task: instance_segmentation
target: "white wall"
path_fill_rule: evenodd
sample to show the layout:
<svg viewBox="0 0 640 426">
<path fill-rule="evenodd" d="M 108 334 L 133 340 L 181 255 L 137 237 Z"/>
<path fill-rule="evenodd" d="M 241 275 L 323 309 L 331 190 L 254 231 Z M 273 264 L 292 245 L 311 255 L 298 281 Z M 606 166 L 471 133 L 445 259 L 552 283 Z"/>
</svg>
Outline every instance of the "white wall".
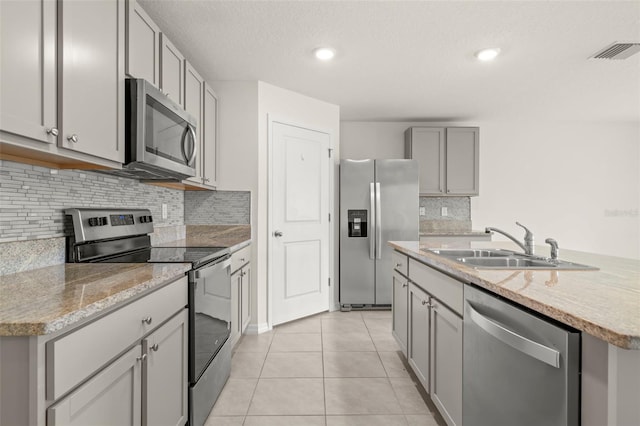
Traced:
<svg viewBox="0 0 640 426">
<path fill-rule="evenodd" d="M 258 258 L 266 260 L 260 264 L 256 274 L 260 283 L 267 283 L 267 253 L 269 240 L 268 217 L 268 119 L 274 119 L 287 123 L 326 132 L 330 135 L 330 145 L 334 150 L 335 176 L 337 176 L 338 161 L 340 153 L 340 118 L 338 106 L 321 101 L 259 81 L 259 131 L 258 154 L 259 158 L 258 219 L 257 223 L 258 231 Z M 338 253 L 337 247 L 338 237 L 338 221 L 334 221 L 334 257 L 331 267 L 330 275 L 334 284 L 338 263 L 337 259 Z M 267 286 L 259 285 L 258 299 L 266 304 L 268 291 Z M 334 192 L 335 196 L 332 217 L 336 217 L 338 192 L 336 179 L 334 183 Z M 271 321 L 259 311 L 258 323 Z M 333 302 L 337 304 L 337 293 Z"/>
<path fill-rule="evenodd" d="M 480 196 L 471 198 L 471 215 L 474 229 L 482 229 L 486 226 L 495 226 L 520 237 L 522 231 L 513 223 L 517 220 L 528 226 L 536 236 L 538 245 L 543 245 L 546 237 L 556 238 L 562 248 L 626 257 L 640 258 L 640 219 L 638 215 L 640 204 L 640 123 L 575 123 L 522 121 L 514 122 L 447 123 L 447 125 L 480 126 Z M 419 123 L 357 122 L 342 122 L 341 127 L 341 158 L 371 158 L 403 156 L 403 130 Z M 438 125 L 438 123 L 422 123 L 422 125 Z"/>
<path fill-rule="evenodd" d="M 330 134 L 331 144 L 335 152 L 334 158 L 336 171 L 339 157 L 340 137 L 339 108 L 340 107 L 258 81 L 219 81 L 211 84 L 219 98 L 219 167 L 218 190 L 251 190 L 252 260 L 252 321 L 249 332 L 261 332 L 268 329 L 268 290 L 267 283 L 268 261 L 267 252 L 269 239 L 268 230 L 268 117 L 274 117 L 282 121 L 324 131 Z M 332 268 L 337 268 L 337 221 L 334 237 L 336 249 Z M 331 271 L 332 278 L 337 275 Z"/>
</svg>

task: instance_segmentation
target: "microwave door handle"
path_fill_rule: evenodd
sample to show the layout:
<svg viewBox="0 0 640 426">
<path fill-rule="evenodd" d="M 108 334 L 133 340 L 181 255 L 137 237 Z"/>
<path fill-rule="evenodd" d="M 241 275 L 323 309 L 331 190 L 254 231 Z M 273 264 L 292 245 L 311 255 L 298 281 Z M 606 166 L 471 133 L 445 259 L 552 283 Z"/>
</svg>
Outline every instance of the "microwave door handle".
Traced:
<svg viewBox="0 0 640 426">
<path fill-rule="evenodd" d="M 183 134 L 182 141 L 182 150 L 184 158 L 187 162 L 187 167 L 194 160 L 197 154 L 197 149 L 196 136 L 195 132 L 191 126 L 187 124 L 187 128 Z M 191 134 L 193 142 L 193 150 L 190 156 L 187 155 L 185 147 L 186 143 L 186 137 L 187 133 Z"/>
</svg>

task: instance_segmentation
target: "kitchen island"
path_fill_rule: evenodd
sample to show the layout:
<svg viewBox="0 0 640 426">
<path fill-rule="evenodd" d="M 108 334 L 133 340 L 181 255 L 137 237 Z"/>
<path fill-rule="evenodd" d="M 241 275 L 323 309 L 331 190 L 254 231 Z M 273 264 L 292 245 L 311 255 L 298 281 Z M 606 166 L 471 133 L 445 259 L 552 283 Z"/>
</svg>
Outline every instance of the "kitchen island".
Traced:
<svg viewBox="0 0 640 426">
<path fill-rule="evenodd" d="M 514 244 L 499 242 L 474 242 L 461 244 L 433 241 L 428 243 L 410 242 L 389 242 L 396 252 L 409 257 L 409 264 L 413 260 L 464 284 L 472 284 L 544 316 L 574 328 L 582 332 L 582 425 L 615 425 L 640 424 L 640 409 L 637 403 L 640 398 L 640 318 L 640 261 L 566 250 L 562 251 L 560 256 L 563 260 L 590 265 L 600 269 L 595 271 L 512 270 L 486 269 L 477 269 L 431 252 L 428 249 L 457 248 L 499 248 L 519 251 Z M 539 253 L 548 254 L 548 248 L 536 247 Z"/>
</svg>

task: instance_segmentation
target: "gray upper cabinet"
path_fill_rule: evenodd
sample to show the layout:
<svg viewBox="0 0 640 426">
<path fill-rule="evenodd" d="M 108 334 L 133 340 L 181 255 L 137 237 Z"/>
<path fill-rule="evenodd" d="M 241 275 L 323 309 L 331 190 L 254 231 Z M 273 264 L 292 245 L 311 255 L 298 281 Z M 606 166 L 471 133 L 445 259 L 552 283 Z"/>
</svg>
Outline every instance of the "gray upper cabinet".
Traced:
<svg viewBox="0 0 640 426">
<path fill-rule="evenodd" d="M 217 121 L 218 101 L 215 93 L 208 84 L 204 83 L 204 99 L 203 124 L 202 128 L 203 134 L 202 152 L 203 156 L 202 167 L 203 184 L 216 187 L 217 183 Z"/>
<path fill-rule="evenodd" d="M 1 1 L 0 6 L 0 26 L 1 30 L 0 43 L 0 85 L 2 92 L 0 99 L 0 128 L 4 131 L 51 144 L 56 143 L 58 131 L 56 109 L 56 1 Z"/>
<path fill-rule="evenodd" d="M 123 1 L 111 0 L 97 2 L 75 1 L 66 1 L 58 2 L 59 12 L 59 70 L 58 88 L 59 100 L 59 112 L 61 124 L 59 146 L 72 150 L 119 162 L 124 162 L 124 66 L 125 46 L 124 39 L 125 5 Z"/>
<path fill-rule="evenodd" d="M 479 195 L 479 129 L 475 127 L 413 127 L 406 130 L 405 135 L 405 157 L 418 160 L 420 167 L 420 194 L 428 196 L 466 196 Z"/>
<path fill-rule="evenodd" d="M 185 58 L 170 41 L 163 32 L 160 37 L 161 48 L 160 49 L 160 89 L 171 99 L 184 107 L 185 73 Z"/>
<path fill-rule="evenodd" d="M 202 174 L 202 142 L 203 116 L 204 80 L 192 66 L 188 61 L 185 61 L 185 110 L 196 118 L 197 122 L 196 131 L 196 144 L 197 148 L 196 163 L 196 176 L 187 179 L 198 183 L 203 183 Z"/>
<path fill-rule="evenodd" d="M 160 65 L 160 29 L 151 19 L 135 0 L 127 0 L 126 29 L 126 74 L 131 77 L 136 78 L 142 78 L 153 84 L 154 86 L 159 87 Z"/>
</svg>

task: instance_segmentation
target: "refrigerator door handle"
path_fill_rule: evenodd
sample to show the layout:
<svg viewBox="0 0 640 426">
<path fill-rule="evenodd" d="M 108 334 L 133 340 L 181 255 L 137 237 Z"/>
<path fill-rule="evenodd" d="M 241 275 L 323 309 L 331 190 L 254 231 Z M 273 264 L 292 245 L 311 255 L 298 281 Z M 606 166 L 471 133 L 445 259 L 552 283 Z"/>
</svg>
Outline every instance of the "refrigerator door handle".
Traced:
<svg viewBox="0 0 640 426">
<path fill-rule="evenodd" d="M 382 259 L 382 235 L 381 212 L 381 198 L 380 183 L 376 181 L 376 208 L 375 206 L 376 214 L 376 231 L 377 253 L 377 259 Z"/>
<path fill-rule="evenodd" d="M 373 221 L 375 220 L 375 213 L 374 209 L 375 203 L 375 185 L 372 181 L 370 184 L 370 212 L 371 216 L 368 222 L 368 234 L 370 254 L 370 259 L 375 259 L 375 238 L 372 232 Z"/>
</svg>

